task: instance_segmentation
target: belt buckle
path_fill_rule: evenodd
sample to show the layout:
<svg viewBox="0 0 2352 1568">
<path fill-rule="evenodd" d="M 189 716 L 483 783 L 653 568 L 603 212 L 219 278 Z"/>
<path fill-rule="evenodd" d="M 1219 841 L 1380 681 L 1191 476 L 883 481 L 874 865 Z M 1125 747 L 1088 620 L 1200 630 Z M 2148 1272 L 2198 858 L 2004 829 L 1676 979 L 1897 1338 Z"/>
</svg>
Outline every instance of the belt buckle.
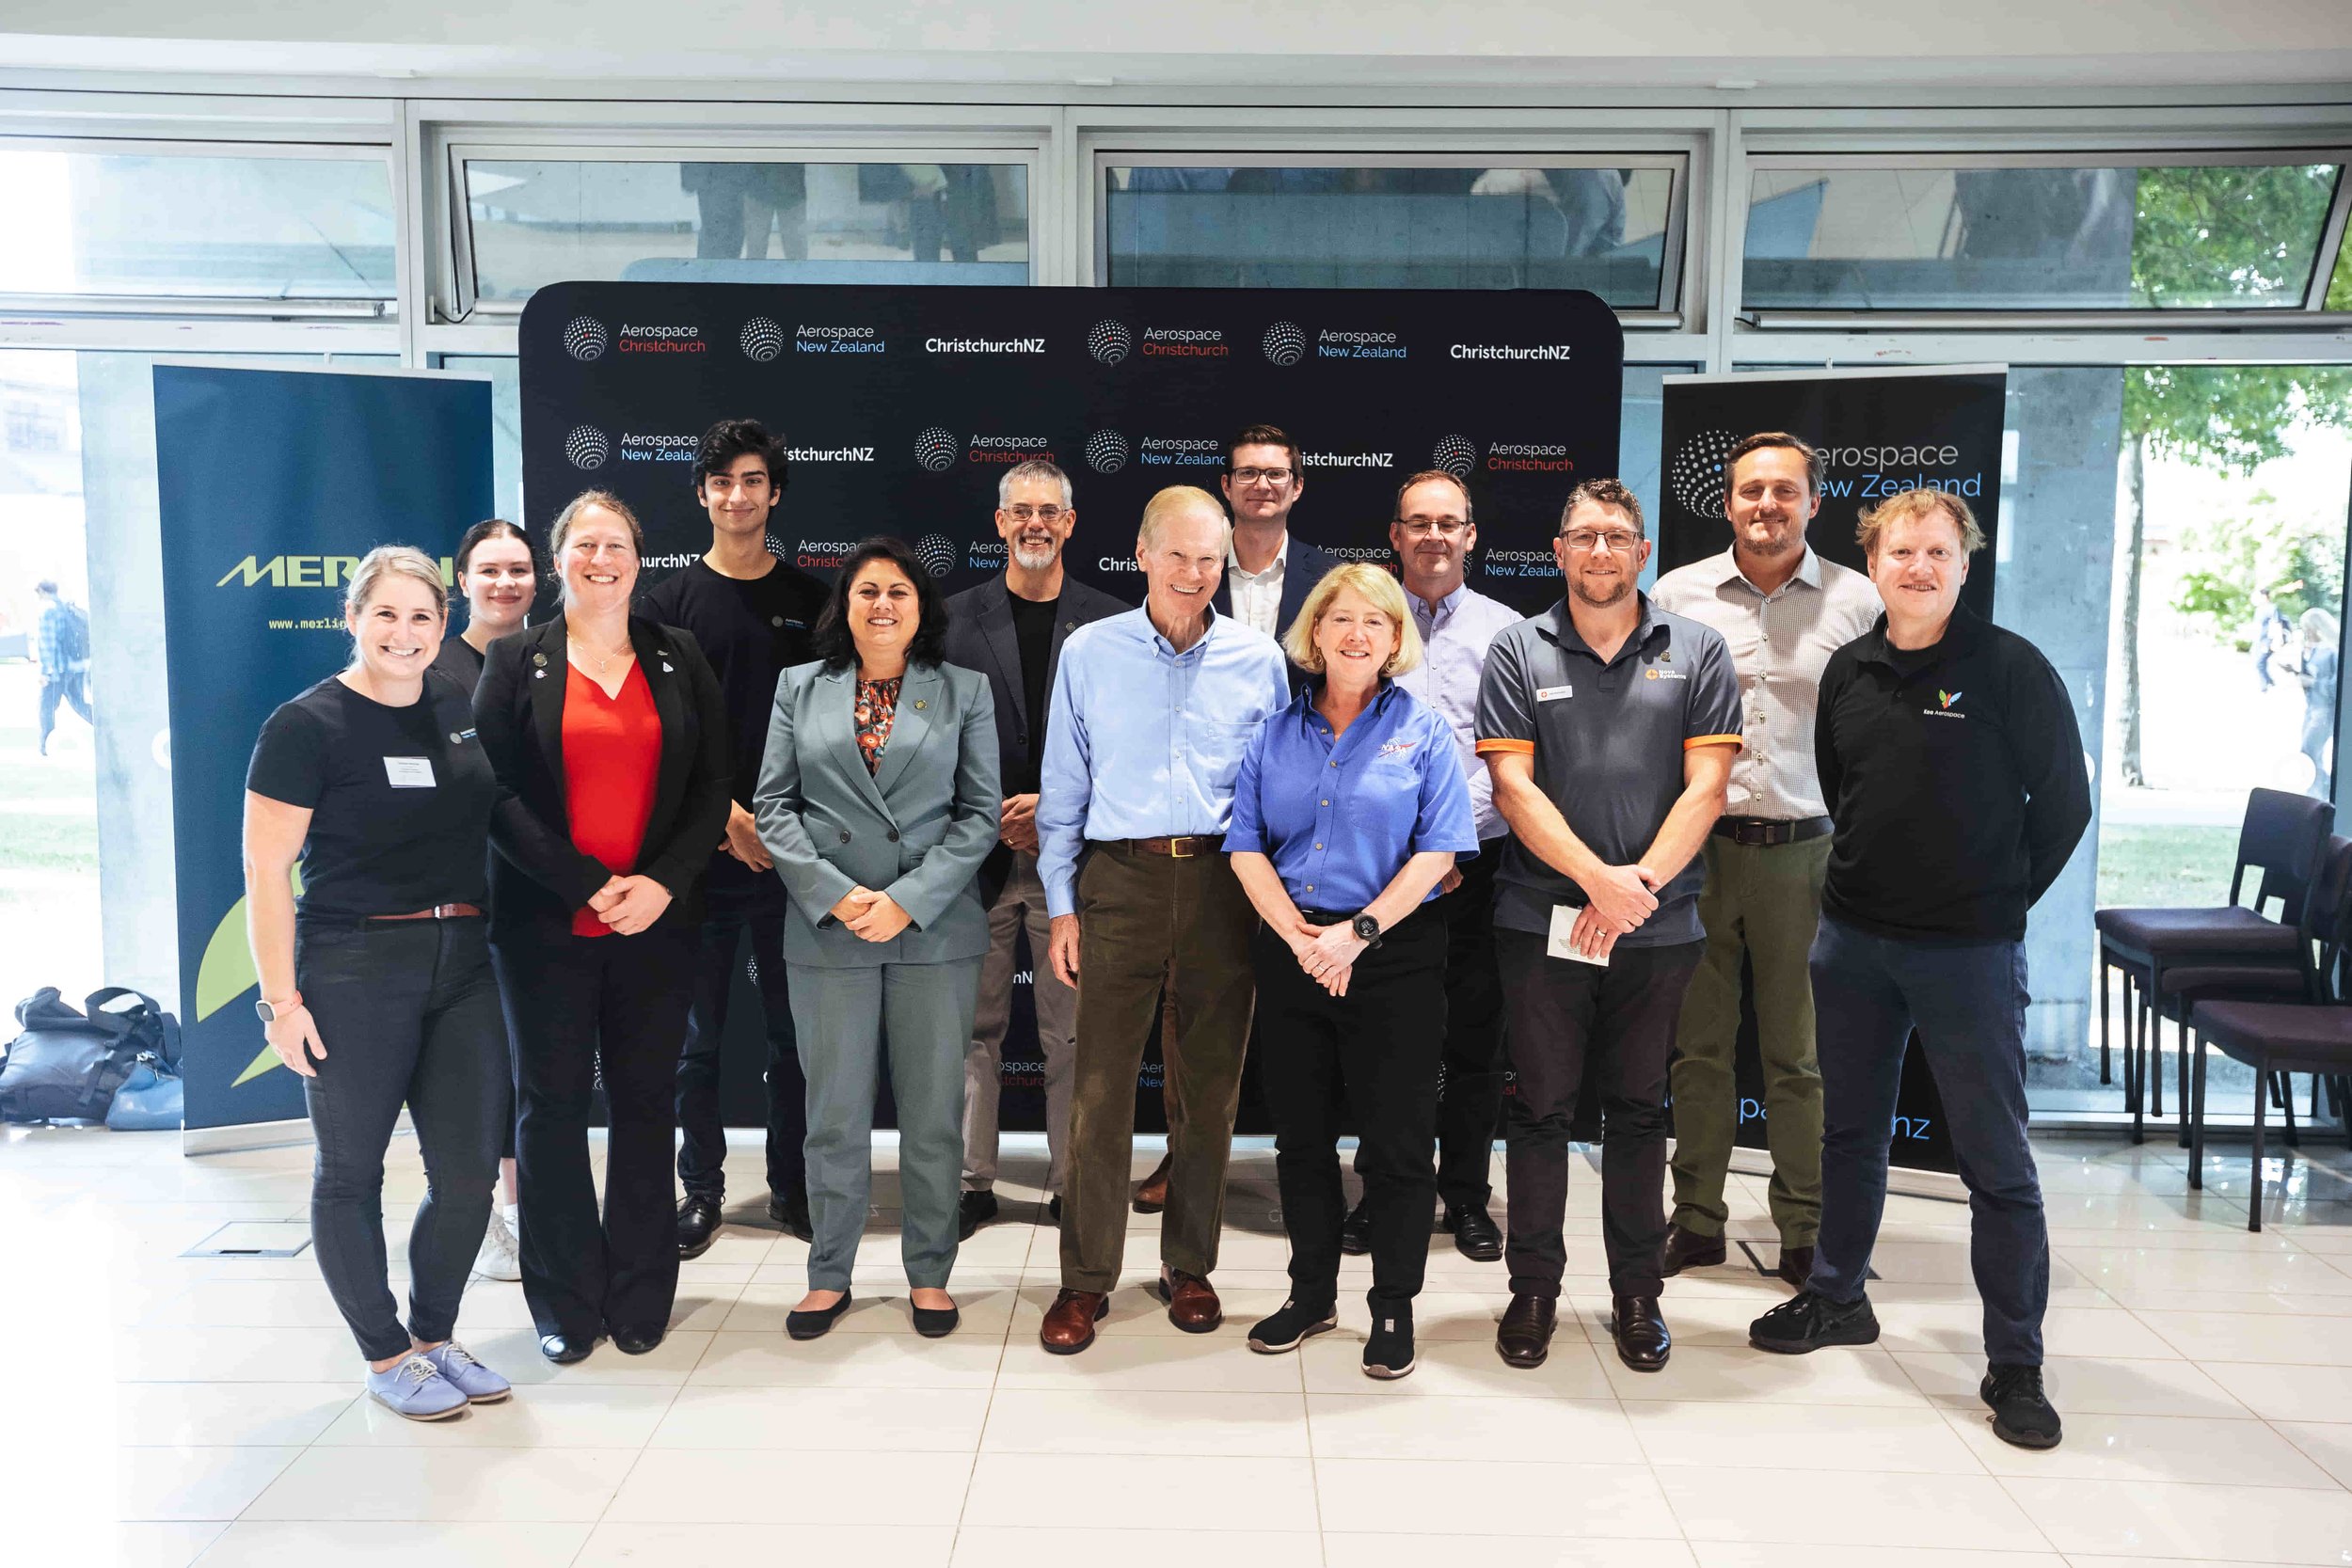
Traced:
<svg viewBox="0 0 2352 1568">
<path fill-rule="evenodd" d="M 455 917 L 458 906 L 454 904 L 444 904 L 432 907 L 431 917 L 438 920 Z"/>
<path fill-rule="evenodd" d="M 1168 851 L 1170 858 L 1179 860 L 1195 857 L 1195 851 L 1191 847 L 1191 839 L 1189 835 L 1175 835 L 1168 839 Z"/>
<path fill-rule="evenodd" d="M 1772 824 L 1763 821 L 1747 821 L 1735 824 L 1734 842 L 1743 847 L 1770 847 L 1772 843 L 1771 832 Z"/>
</svg>

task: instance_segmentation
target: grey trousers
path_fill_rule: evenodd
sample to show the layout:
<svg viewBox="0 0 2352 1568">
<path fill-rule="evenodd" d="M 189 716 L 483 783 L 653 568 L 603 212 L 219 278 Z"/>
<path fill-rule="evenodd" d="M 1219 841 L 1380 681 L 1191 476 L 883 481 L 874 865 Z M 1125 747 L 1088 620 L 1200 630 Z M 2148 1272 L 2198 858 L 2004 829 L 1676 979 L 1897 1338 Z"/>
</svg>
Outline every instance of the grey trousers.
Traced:
<svg viewBox="0 0 2352 1568">
<path fill-rule="evenodd" d="M 997 1172 L 1003 1042 L 1010 1021 L 1017 936 L 1025 925 L 1031 955 L 1032 991 L 1038 1040 L 1042 1056 L 1050 1163 L 1045 1191 L 1056 1196 L 1062 1187 L 1073 1069 L 1076 991 L 1053 975 L 1047 957 L 1050 925 L 1035 854 L 1014 851 L 1010 875 L 989 912 L 992 943 L 980 973 L 977 1009 L 966 1059 L 963 1186 L 976 1192 L 993 1189 Z"/>
<path fill-rule="evenodd" d="M 848 1291 L 870 1197 L 872 1118 L 885 1037 L 899 1134 L 902 1257 L 909 1283 L 915 1288 L 945 1288 L 957 1255 L 964 1053 L 970 1040 L 981 958 L 936 963 L 895 963 L 855 968 L 789 965 L 791 1006 L 807 1087 L 806 1178 L 814 1238 L 807 1263 L 810 1290 Z"/>
</svg>

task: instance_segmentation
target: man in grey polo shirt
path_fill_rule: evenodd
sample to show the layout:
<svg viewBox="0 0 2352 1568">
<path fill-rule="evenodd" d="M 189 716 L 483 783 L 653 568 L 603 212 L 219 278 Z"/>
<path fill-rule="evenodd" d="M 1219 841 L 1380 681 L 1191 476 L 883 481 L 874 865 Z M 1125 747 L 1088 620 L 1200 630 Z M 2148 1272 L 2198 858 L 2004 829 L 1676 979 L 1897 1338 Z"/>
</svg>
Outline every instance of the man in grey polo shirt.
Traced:
<svg viewBox="0 0 2352 1568">
<path fill-rule="evenodd" d="M 1653 1371 L 1665 1365 L 1671 1341 L 1659 1308 L 1664 1211 L 1666 1069 L 1683 990 L 1704 947 L 1696 909 L 1701 875 L 1694 858 L 1724 803 L 1726 783 L 1741 739 L 1740 689 L 1723 637 L 1700 623 L 1656 610 L 1634 585 L 1650 554 L 1638 500 L 1614 479 L 1581 483 L 1565 504 L 1553 549 L 1569 592 L 1552 610 L 1503 631 L 1491 645 L 1480 689 L 1477 751 L 1489 764 L 1496 803 L 1514 832 L 1498 871 L 1497 951 L 1508 1000 L 1507 1045 L 1518 1085 L 1507 1113 L 1508 1265 L 1512 1297 L 1496 1337 L 1506 1364 L 1532 1369 L 1547 1357 L 1566 1257 L 1563 1237 L 1571 1125 L 1581 1085 L 1590 1078 L 1604 1113 L 1602 1206 L 1616 1352 L 1629 1368 Z"/>
<path fill-rule="evenodd" d="M 1779 1275 L 1802 1290 L 1812 1264 L 1821 1205 L 1822 1089 L 1815 1053 L 1813 993 L 1808 965 L 1831 842 L 1813 747 L 1821 671 L 1836 649 L 1871 630 L 1883 607 L 1867 576 L 1823 560 L 1806 545 L 1806 525 L 1820 508 L 1823 455 L 1796 436 L 1766 431 L 1742 439 L 1730 455 L 1725 510 L 1733 536 L 1730 548 L 1661 576 L 1650 594 L 1655 607 L 1706 623 L 1724 637 L 1746 701 L 1745 747 L 1732 769 L 1726 809 L 1703 849 L 1705 882 L 1698 908 L 1708 944 L 1686 994 L 1670 1080 L 1675 1128 L 1675 1207 L 1661 1271 L 1665 1275 L 1726 1260 L 1724 1185 L 1739 1122 L 1734 1064 L 1744 958 L 1751 968 L 1764 1095 L 1765 1128 L 1773 1165 L 1768 1199 L 1780 1243 Z"/>
</svg>

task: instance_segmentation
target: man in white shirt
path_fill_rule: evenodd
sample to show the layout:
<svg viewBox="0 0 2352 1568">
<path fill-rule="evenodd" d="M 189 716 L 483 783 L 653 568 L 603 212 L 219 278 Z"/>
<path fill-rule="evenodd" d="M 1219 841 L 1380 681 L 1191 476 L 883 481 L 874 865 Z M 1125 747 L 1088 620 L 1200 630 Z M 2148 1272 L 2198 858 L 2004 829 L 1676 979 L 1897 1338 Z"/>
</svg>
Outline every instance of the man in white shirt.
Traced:
<svg viewBox="0 0 2352 1568">
<path fill-rule="evenodd" d="M 1304 489 L 1300 448 L 1284 431 L 1269 424 L 1251 424 L 1237 434 L 1228 447 L 1227 470 L 1219 482 L 1232 520 L 1232 545 L 1216 607 L 1221 611 L 1279 641 L 1314 584 L 1339 562 L 1327 553 L 1289 535 L 1288 520 Z"/>
</svg>

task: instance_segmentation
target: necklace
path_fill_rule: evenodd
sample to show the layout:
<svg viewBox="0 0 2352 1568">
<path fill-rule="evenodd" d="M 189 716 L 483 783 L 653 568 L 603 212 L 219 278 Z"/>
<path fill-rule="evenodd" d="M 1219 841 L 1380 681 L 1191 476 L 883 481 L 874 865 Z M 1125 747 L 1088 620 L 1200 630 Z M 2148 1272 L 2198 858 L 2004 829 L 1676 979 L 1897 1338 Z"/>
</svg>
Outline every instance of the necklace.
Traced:
<svg viewBox="0 0 2352 1568">
<path fill-rule="evenodd" d="M 625 640 L 617 649 L 606 654 L 599 654 L 585 639 L 567 630 L 567 645 L 576 657 L 584 653 L 593 663 L 596 676 L 601 677 L 607 673 L 612 663 L 625 655 L 633 653 L 633 647 Z"/>
</svg>

